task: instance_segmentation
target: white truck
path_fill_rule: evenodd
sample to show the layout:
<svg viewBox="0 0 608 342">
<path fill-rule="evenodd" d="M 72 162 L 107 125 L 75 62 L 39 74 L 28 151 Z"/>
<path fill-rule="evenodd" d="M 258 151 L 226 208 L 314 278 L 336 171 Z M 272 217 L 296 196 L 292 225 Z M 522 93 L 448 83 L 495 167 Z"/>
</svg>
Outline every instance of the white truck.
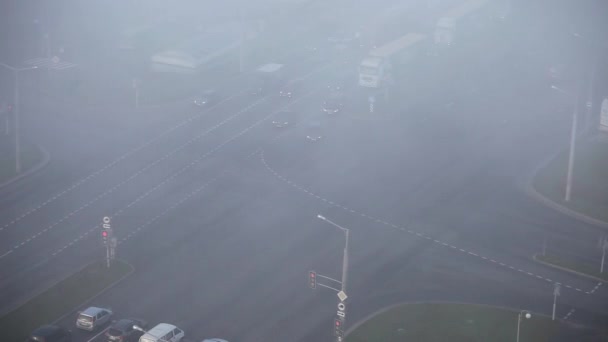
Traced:
<svg viewBox="0 0 608 342">
<path fill-rule="evenodd" d="M 458 33 L 471 27 L 478 18 L 473 17 L 483 9 L 484 9 L 489 2 L 489 0 L 469 0 L 453 8 L 439 19 L 436 25 L 434 41 L 436 47 L 441 48 L 447 47 L 455 43 L 459 34 Z"/>
<path fill-rule="evenodd" d="M 363 59 L 359 66 L 359 77 L 358 84 L 363 87 L 374 88 L 379 88 L 384 86 L 393 77 L 400 67 L 408 63 L 422 50 L 420 47 L 422 42 L 426 39 L 426 35 L 417 33 L 409 33 L 380 47 L 373 49 L 366 58 Z"/>
</svg>

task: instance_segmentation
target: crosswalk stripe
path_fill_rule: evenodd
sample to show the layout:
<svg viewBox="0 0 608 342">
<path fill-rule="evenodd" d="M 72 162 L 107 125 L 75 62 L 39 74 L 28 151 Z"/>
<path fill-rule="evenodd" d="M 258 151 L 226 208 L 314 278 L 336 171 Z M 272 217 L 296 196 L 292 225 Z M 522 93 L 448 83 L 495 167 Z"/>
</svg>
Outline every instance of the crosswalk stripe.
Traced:
<svg viewBox="0 0 608 342">
<path fill-rule="evenodd" d="M 58 63 L 53 62 L 51 58 L 33 58 L 25 61 L 24 60 L 24 64 L 30 66 L 36 66 L 40 68 L 46 68 L 56 70 L 62 70 L 72 68 L 78 65 L 70 62 L 61 61 L 57 62 Z"/>
</svg>

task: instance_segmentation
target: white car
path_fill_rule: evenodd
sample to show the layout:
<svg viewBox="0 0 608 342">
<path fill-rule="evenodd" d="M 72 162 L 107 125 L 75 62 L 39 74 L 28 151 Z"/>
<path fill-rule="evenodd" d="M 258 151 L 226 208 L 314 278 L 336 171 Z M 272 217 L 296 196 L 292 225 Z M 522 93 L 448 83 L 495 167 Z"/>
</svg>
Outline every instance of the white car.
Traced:
<svg viewBox="0 0 608 342">
<path fill-rule="evenodd" d="M 184 331 L 177 327 L 171 324 L 161 323 L 146 332 L 139 338 L 139 342 L 181 342 L 185 335 Z M 141 327 L 135 328 L 133 329 L 140 330 Z"/>
<path fill-rule="evenodd" d="M 109 323 L 113 313 L 110 309 L 106 309 L 97 307 L 90 307 L 85 310 L 80 312 L 76 321 L 76 327 L 83 330 L 94 331 L 108 323 Z"/>
</svg>

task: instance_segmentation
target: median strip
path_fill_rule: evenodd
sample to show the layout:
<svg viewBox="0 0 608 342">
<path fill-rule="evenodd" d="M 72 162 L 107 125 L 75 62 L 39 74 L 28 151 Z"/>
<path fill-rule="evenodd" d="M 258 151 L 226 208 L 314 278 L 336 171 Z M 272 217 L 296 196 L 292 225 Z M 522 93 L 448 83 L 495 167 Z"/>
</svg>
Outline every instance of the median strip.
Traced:
<svg viewBox="0 0 608 342">
<path fill-rule="evenodd" d="M 130 264 L 116 259 L 108 269 L 104 262 L 98 261 L 91 263 L 75 273 L 62 280 L 38 295 L 32 298 L 24 304 L 0 318 L 0 329 L 3 333 L 2 340 L 11 341 L 22 341 L 26 339 L 29 333 L 41 325 L 48 324 L 71 312 L 88 300 L 98 295 L 133 272 L 133 268 Z"/>
<path fill-rule="evenodd" d="M 552 254 L 536 254 L 534 256 L 534 260 L 540 262 L 549 266 L 557 268 L 596 280 L 604 282 L 608 280 L 608 272 L 601 273 L 599 269 L 599 262 L 597 268 L 594 268 L 590 265 L 586 265 L 582 264 L 562 258 Z"/>
</svg>

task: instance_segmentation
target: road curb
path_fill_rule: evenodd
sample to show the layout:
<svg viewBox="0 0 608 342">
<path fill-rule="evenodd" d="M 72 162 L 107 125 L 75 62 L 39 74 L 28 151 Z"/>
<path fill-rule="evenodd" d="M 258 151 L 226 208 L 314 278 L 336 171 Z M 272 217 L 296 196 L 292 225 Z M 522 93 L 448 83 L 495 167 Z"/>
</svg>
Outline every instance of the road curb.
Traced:
<svg viewBox="0 0 608 342">
<path fill-rule="evenodd" d="M 452 301 L 416 301 L 412 302 L 401 302 L 388 306 L 370 314 L 371 315 L 366 316 L 354 324 L 344 333 L 346 337 L 359 327 L 367 322 L 373 318 L 397 307 L 406 305 L 427 304 L 461 304 L 475 306 L 487 307 L 511 311 L 515 313 L 523 309 L 485 304 L 481 304 L 468 302 Z M 534 312 L 534 314 L 539 316 L 550 317 L 550 316 L 539 313 Z M 573 324 L 560 318 L 557 319 L 563 323 Z"/>
<path fill-rule="evenodd" d="M 524 187 L 524 192 L 531 198 L 554 210 L 570 217 L 588 224 L 596 226 L 604 229 L 608 229 L 608 222 L 603 221 L 578 212 L 550 199 L 537 191 L 533 184 L 537 174 L 560 154 L 563 150 L 559 150 L 558 152 L 552 154 L 546 158 L 534 168 L 530 174 L 526 177 Z"/>
<path fill-rule="evenodd" d="M 574 274 L 594 280 L 602 283 L 606 283 L 607 281 L 598 277 L 577 271 L 563 266 L 556 265 L 552 263 L 537 259 L 538 253 L 537 253 L 533 255 L 533 260 L 538 263 L 543 265 L 557 269 Z"/>
<path fill-rule="evenodd" d="M 131 271 L 107 286 L 98 292 L 98 293 L 79 304 L 74 308 L 70 311 L 61 316 L 52 322 L 52 324 L 56 324 L 63 319 L 73 313 L 80 307 L 90 302 L 106 292 L 117 285 L 125 279 L 134 273 L 135 269 L 133 265 L 122 259 L 117 259 L 123 262 L 131 268 Z M 77 271 L 78 272 L 90 265 L 92 263 L 89 263 Z M 93 263 L 98 261 L 94 261 Z"/>
<path fill-rule="evenodd" d="M 35 145 L 39 150 L 43 156 L 42 160 L 37 164 L 28 170 L 0 184 L 0 189 L 1 189 L 20 180 L 37 172 L 47 165 L 51 159 L 49 152 L 40 145 Z"/>
</svg>

